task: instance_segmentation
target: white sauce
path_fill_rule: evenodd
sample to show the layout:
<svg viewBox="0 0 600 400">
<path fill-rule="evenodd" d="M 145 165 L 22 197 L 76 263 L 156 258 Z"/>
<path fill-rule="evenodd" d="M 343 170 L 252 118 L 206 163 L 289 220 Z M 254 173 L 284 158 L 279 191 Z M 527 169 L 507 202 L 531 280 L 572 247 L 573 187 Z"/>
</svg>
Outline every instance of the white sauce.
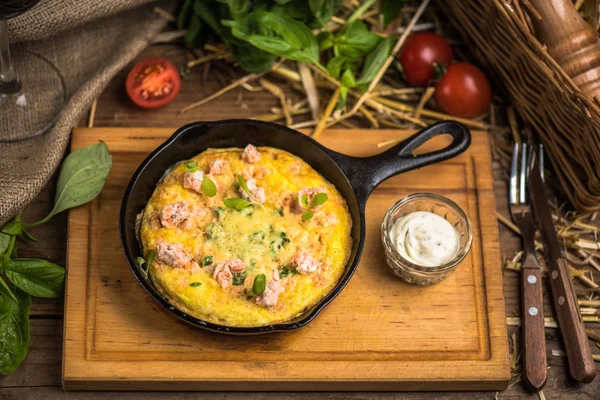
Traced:
<svg viewBox="0 0 600 400">
<path fill-rule="evenodd" d="M 398 219 L 392 228 L 390 234 L 393 243 L 396 249 L 404 258 L 413 263 L 418 265 L 432 267 L 439 266 L 452 260 L 458 253 L 460 241 L 460 234 L 456 228 L 443 218 L 431 212 L 420 211 L 418 212 L 413 212 Z"/>
</svg>

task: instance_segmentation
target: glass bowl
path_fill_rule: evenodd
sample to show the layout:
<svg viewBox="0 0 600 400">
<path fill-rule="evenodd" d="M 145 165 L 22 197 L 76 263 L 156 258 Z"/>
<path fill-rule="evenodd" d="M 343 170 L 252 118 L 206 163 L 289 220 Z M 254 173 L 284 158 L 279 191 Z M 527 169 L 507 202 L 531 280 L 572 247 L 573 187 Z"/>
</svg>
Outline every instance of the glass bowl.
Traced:
<svg viewBox="0 0 600 400">
<path fill-rule="evenodd" d="M 387 263 L 394 273 L 396 275 L 408 283 L 420 285 L 428 285 L 437 283 L 450 276 L 470 251 L 473 237 L 472 227 L 469 219 L 465 213 L 457 204 L 445 197 L 431 193 L 417 193 L 405 197 L 394 204 L 388 209 L 384 217 L 381 228 L 382 241 L 385 251 Z M 402 217 L 416 211 L 427 211 L 438 215 L 450 222 L 458 231 L 460 236 L 459 249 L 456 256 L 447 263 L 434 267 L 418 265 L 408 260 L 397 251 L 393 243 L 390 233 L 397 220 Z"/>
</svg>

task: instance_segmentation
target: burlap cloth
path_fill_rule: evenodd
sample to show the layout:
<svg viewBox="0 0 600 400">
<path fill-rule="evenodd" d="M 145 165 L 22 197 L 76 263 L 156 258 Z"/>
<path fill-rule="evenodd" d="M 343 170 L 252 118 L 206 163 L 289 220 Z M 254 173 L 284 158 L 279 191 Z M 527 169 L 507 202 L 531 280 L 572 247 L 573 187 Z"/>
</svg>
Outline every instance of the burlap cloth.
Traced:
<svg viewBox="0 0 600 400">
<path fill-rule="evenodd" d="M 66 150 L 72 128 L 78 123 L 93 101 L 100 93 L 113 76 L 149 44 L 150 39 L 164 28 L 167 22 L 152 11 L 154 0 L 42 0 L 36 7 L 9 22 L 11 41 L 15 50 L 27 50 L 44 56 L 56 65 L 66 80 L 68 101 L 61 117 L 53 129 L 42 137 L 14 144 L 0 144 L 0 226 L 6 222 L 20 209 L 30 202 L 44 186 L 60 163 Z M 162 2 L 160 6 L 172 8 L 174 2 Z"/>
</svg>

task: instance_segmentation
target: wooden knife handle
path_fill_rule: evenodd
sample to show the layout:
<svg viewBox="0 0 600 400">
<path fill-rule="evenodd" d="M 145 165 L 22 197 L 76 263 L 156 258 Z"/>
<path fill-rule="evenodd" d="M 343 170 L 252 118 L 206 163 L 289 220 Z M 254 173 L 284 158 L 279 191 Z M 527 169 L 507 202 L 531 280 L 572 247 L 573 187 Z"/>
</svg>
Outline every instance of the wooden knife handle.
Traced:
<svg viewBox="0 0 600 400">
<path fill-rule="evenodd" d="M 550 260 L 549 265 L 550 281 L 555 308 L 559 327 L 561 331 L 568 360 L 570 375 L 576 380 L 581 382 L 588 383 L 592 381 L 596 375 L 596 371 L 590 347 L 574 290 L 572 286 L 571 278 L 568 265 L 565 259 L 560 258 L 554 263 Z"/>
<path fill-rule="evenodd" d="M 543 287 L 541 270 L 537 259 L 531 254 L 527 254 L 524 261 L 522 269 L 522 315 L 524 358 L 524 369 L 525 381 L 531 389 L 538 391 L 544 387 L 547 377 L 546 347 L 543 308 Z"/>
</svg>

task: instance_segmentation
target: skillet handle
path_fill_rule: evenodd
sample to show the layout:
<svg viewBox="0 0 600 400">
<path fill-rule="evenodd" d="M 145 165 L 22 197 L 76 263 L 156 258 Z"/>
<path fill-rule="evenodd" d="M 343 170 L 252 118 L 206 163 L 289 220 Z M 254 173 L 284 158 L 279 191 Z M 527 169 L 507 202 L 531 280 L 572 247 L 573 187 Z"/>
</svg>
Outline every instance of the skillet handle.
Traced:
<svg viewBox="0 0 600 400">
<path fill-rule="evenodd" d="M 393 147 L 375 156 L 363 158 L 343 156 L 338 153 L 337 161 L 348 177 L 357 195 L 360 204 L 364 207 L 368 197 L 375 187 L 385 180 L 392 176 L 452 158 L 464 152 L 470 144 L 471 138 L 469 129 L 463 124 L 450 120 L 436 123 L 420 131 Z M 446 148 L 414 156 L 413 152 L 427 141 L 437 136 L 447 134 L 452 135 L 452 141 Z"/>
</svg>

